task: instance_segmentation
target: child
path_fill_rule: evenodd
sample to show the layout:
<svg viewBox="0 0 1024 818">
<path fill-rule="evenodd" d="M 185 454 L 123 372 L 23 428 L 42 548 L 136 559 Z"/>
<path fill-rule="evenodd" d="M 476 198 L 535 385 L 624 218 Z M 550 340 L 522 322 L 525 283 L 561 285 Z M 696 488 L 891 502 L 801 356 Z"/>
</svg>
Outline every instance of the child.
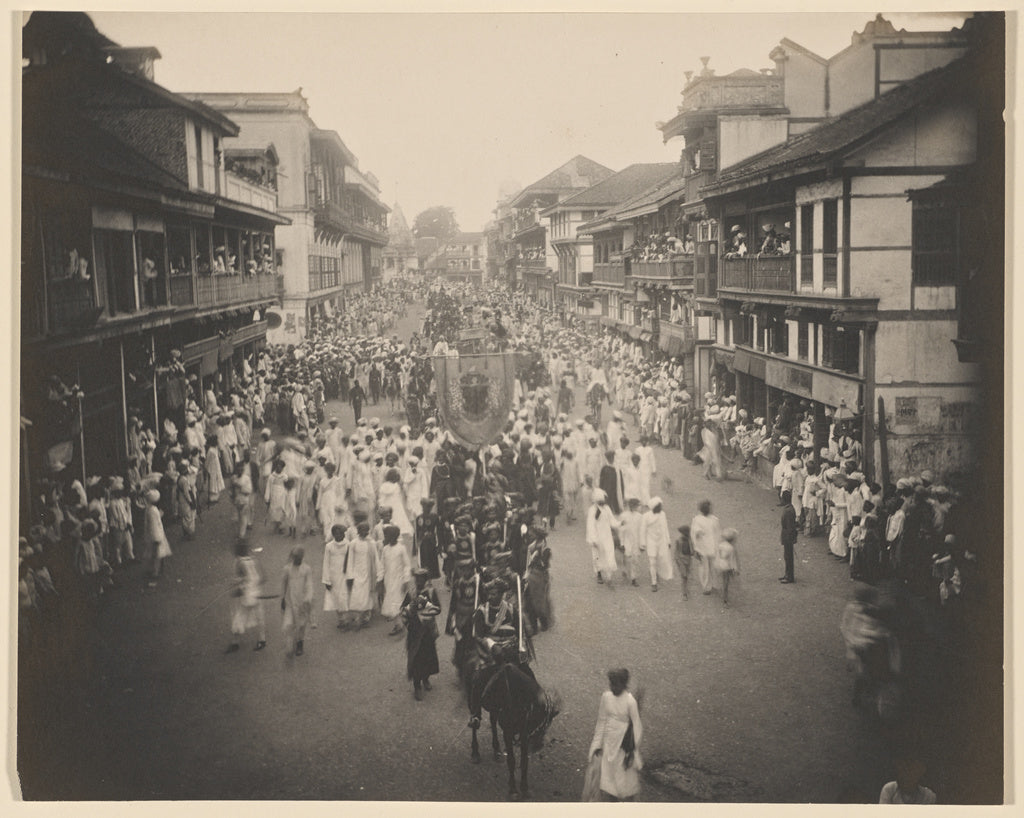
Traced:
<svg viewBox="0 0 1024 818">
<path fill-rule="evenodd" d="M 304 550 L 301 546 L 291 549 L 290 562 L 286 565 L 282 582 L 282 594 L 281 609 L 284 615 L 282 623 L 289 655 L 303 656 L 305 630 L 309 620 L 312 606 L 313 590 L 312 572 L 308 564 L 304 564 Z"/>
<path fill-rule="evenodd" d="M 170 547 L 165 535 L 161 512 L 159 508 L 160 494 L 156 489 L 149 489 L 145 495 L 146 506 L 145 515 L 144 540 L 144 551 L 151 565 L 149 587 L 156 587 L 156 581 L 160 574 L 162 560 L 172 554 Z"/>
<path fill-rule="evenodd" d="M 411 585 L 412 567 L 408 553 L 403 545 L 399 544 L 400 527 L 388 524 L 382 530 L 381 567 L 383 576 L 384 594 L 381 604 L 381 613 L 390 622 L 395 622 L 389 635 L 395 635 L 402 632 L 402 623 L 397 620 L 407 588 Z"/>
<path fill-rule="evenodd" d="M 680 535 L 675 542 L 676 559 L 682 581 L 682 589 L 684 601 L 688 599 L 688 579 L 693 552 L 689 526 L 683 525 L 678 528 Z"/>
<path fill-rule="evenodd" d="M 292 477 L 287 477 L 283 484 L 285 491 L 283 518 L 284 525 L 288 528 L 288 533 L 292 538 L 296 538 L 297 498 L 297 481 Z"/>
<path fill-rule="evenodd" d="M 620 517 L 620 537 L 623 545 L 625 561 L 624 572 L 633 586 L 638 586 L 637 576 L 640 554 L 643 549 L 640 540 L 640 532 L 642 517 L 639 511 L 639 500 L 635 497 L 629 499 L 627 508 Z"/>
<path fill-rule="evenodd" d="M 208 498 L 208 506 L 217 502 L 220 494 L 225 488 L 217 435 L 213 434 L 207 437 L 207 447 L 205 463 Z"/>
<path fill-rule="evenodd" d="M 850 576 L 851 580 L 861 579 L 864 574 L 864 549 L 865 531 L 862 525 L 862 518 L 859 514 L 852 517 L 852 525 L 848 539 L 850 567 Z"/>
<path fill-rule="evenodd" d="M 133 530 L 132 514 L 127 492 L 124 487 L 124 480 L 120 477 L 115 477 L 112 482 L 110 507 L 108 516 L 110 528 L 110 545 L 114 564 L 123 565 L 135 561 L 132 536 Z"/>
<path fill-rule="evenodd" d="M 723 592 L 723 604 L 728 607 L 728 590 L 731 578 L 739 574 L 738 556 L 734 546 L 738 536 L 736 529 L 730 528 L 722 532 L 723 540 L 718 544 L 714 560 L 716 570 L 721 577 Z"/>
</svg>

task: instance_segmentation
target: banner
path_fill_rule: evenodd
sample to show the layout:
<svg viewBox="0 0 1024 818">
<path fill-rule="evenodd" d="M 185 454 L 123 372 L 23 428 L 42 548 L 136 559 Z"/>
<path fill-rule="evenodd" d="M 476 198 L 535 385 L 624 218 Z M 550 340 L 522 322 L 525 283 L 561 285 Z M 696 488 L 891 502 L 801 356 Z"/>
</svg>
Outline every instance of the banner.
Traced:
<svg viewBox="0 0 1024 818">
<path fill-rule="evenodd" d="M 504 427 L 513 402 L 516 359 L 515 353 L 487 353 L 456 357 L 438 356 L 433 358 L 438 410 L 442 423 L 462 446 L 475 448 L 492 443 Z"/>
</svg>

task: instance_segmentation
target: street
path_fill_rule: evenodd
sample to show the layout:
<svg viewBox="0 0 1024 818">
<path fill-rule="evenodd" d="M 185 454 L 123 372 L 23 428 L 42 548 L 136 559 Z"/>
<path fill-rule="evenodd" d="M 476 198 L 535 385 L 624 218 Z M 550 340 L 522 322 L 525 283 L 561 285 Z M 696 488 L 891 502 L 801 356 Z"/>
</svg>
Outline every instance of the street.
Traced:
<svg viewBox="0 0 1024 818">
<path fill-rule="evenodd" d="M 24 754 L 23 785 L 27 797 L 121 799 L 504 800 L 507 767 L 485 755 L 481 765 L 470 764 L 468 712 L 451 663 L 452 638 L 439 638 L 440 674 L 423 702 L 415 702 L 405 671 L 404 643 L 379 616 L 362 632 L 341 632 L 321 609 L 323 544 L 314 536 L 302 541 L 319 590 L 314 606 L 320 627 L 307 633 L 305 656 L 286 657 L 276 598 L 266 601 L 270 645 L 257 654 L 249 643 L 228 656 L 234 530 L 233 511 L 226 497 L 204 514 L 196 540 L 182 543 L 178 526 L 168 526 L 174 553 L 156 590 L 147 590 L 139 566 L 118 575 L 118 586 L 102 608 L 90 647 L 93 684 L 63 704 L 62 716 L 45 725 L 22 724 L 43 749 Z M 797 547 L 797 583 L 784 587 L 774 493 L 737 478 L 711 484 L 679 452 L 657 449 L 656 490 L 664 497 L 671 530 L 691 519 L 699 501 L 709 498 L 723 525 L 736 527 L 742 572 L 725 609 L 718 594 L 703 596 L 694 578 L 689 601 L 683 601 L 678 576 L 654 594 L 642 574 L 640 587 L 595 583 L 582 519 L 570 526 L 559 525 L 550 537 L 555 625 L 535 638 L 537 679 L 562 694 L 563 710 L 552 723 L 545 748 L 531 759 L 530 782 L 534 801 L 577 801 L 605 672 L 616 665 L 630 668 L 632 690 L 642 689 L 644 780 L 641 801 L 871 801 L 890 770 L 877 725 L 850 705 L 851 681 L 837 624 L 852 590 L 847 568 L 828 555 L 824 538 L 802 539 Z M 267 528 L 260 505 L 251 539 L 274 593 L 293 540 Z M 417 306 L 395 331 L 404 339 L 414 330 L 423 308 Z M 365 409 L 386 423 L 400 423 L 383 404 Z M 332 405 L 345 429 L 354 426 L 350 406 Z M 481 746 L 490 747 L 486 726 Z"/>
</svg>

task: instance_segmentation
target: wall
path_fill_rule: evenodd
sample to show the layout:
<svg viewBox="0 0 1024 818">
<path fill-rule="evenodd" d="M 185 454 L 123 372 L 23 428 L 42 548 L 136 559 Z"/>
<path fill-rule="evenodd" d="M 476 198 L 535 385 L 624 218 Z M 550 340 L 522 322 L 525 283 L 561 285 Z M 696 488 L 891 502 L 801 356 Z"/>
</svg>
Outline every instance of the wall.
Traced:
<svg viewBox="0 0 1024 818">
<path fill-rule="evenodd" d="M 884 400 L 888 445 L 890 482 L 905 476 L 918 475 L 924 469 L 932 469 L 939 483 L 961 482 L 977 468 L 978 436 L 980 432 L 978 421 L 978 396 L 971 388 L 930 387 L 888 387 L 880 386 L 875 393 Z M 875 463 L 880 464 L 880 443 L 877 443 Z M 877 413 L 877 403 L 873 410 Z"/>
<path fill-rule="evenodd" d="M 784 66 L 784 99 L 792 117 L 825 117 L 825 82 L 827 66 L 798 51 L 790 51 Z"/>
<path fill-rule="evenodd" d="M 875 140 L 850 156 L 851 163 L 863 159 L 868 167 L 958 165 L 969 164 L 976 159 L 977 130 L 974 106 L 967 101 L 932 106 L 908 117 L 886 131 Z"/>
<path fill-rule="evenodd" d="M 966 53 L 966 47 L 934 47 L 932 48 L 879 48 L 879 76 L 882 93 L 890 87 L 892 83 L 900 83 L 938 67 L 945 65 Z"/>
<path fill-rule="evenodd" d="M 300 113 L 260 114 L 231 110 L 226 114 L 241 127 L 239 136 L 222 139 L 225 148 L 264 148 L 273 143 L 279 157 L 278 190 L 278 202 L 281 209 L 306 206 L 306 189 L 305 174 L 310 165 L 309 123 Z"/>
<path fill-rule="evenodd" d="M 875 380 L 879 385 L 912 384 L 934 384 L 953 385 L 978 383 L 980 375 L 976 364 L 960 363 L 952 339 L 957 337 L 957 322 L 953 320 L 884 320 L 879 323 L 876 333 Z"/>
<path fill-rule="evenodd" d="M 719 168 L 724 169 L 773 146 L 783 143 L 787 137 L 787 121 L 783 118 L 769 118 L 757 116 L 720 116 L 718 120 L 719 136 Z"/>
<path fill-rule="evenodd" d="M 874 48 L 868 44 L 860 43 L 831 58 L 829 68 L 829 97 L 828 116 L 837 116 L 874 98 L 875 57 Z"/>
</svg>

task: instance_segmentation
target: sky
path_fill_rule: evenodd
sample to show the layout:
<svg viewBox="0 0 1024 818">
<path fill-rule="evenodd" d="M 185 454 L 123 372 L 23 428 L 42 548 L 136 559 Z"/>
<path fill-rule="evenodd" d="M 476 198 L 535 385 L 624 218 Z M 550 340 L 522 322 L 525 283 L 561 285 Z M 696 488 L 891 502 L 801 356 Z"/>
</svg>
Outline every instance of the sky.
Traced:
<svg viewBox="0 0 1024 818">
<path fill-rule="evenodd" d="M 337 131 L 365 169 L 378 176 L 385 204 L 399 203 L 411 226 L 416 213 L 435 205 L 451 206 L 463 231 L 482 231 L 503 188 L 529 185 L 579 153 L 616 171 L 634 162 L 676 162 L 683 144 L 679 138 L 664 145 L 655 124 L 675 115 L 687 70 L 700 71 L 702 55 L 719 75 L 744 67 L 756 70 L 773 66 L 767 54 L 784 36 L 827 58 L 848 46 L 852 32 L 862 30 L 874 13 L 674 14 L 650 13 L 188 13 L 90 12 L 98 30 L 123 46 L 156 46 L 163 57 L 156 64 L 156 82 L 174 91 L 291 91 L 301 88 L 317 126 Z M 898 29 L 946 30 L 962 22 L 963 15 L 886 14 Z"/>
</svg>

